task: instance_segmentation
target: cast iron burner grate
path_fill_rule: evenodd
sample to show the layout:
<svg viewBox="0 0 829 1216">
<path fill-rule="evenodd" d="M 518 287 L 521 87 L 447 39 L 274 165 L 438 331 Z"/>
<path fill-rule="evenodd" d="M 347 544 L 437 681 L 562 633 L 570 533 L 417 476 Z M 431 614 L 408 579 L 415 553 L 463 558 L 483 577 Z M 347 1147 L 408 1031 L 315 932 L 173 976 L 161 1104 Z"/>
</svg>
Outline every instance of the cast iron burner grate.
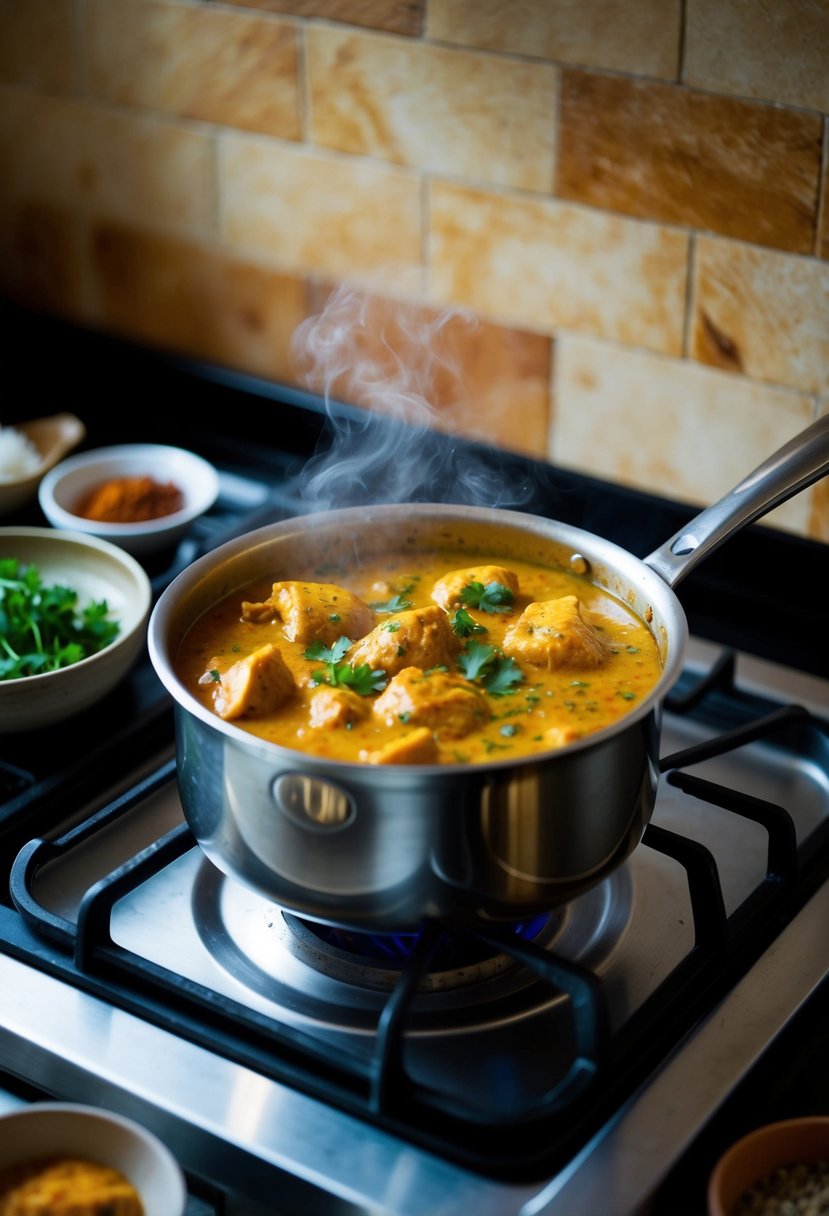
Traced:
<svg viewBox="0 0 829 1216">
<path fill-rule="evenodd" d="M 703 681 L 684 673 L 669 706 L 672 713 L 703 714 L 706 724 L 722 722 L 725 729 L 713 740 L 665 757 L 660 764 L 668 782 L 690 798 L 705 801 L 764 826 L 768 837 L 767 873 L 745 901 L 727 915 L 715 858 L 699 842 L 651 823 L 641 845 L 677 860 L 685 873 L 694 923 L 695 945 L 624 1024 L 611 1034 L 602 984 L 590 972 L 546 950 L 529 933 L 425 923 L 399 961 L 399 975 L 382 1008 L 369 1057 L 331 1046 L 298 1028 L 278 1022 L 126 950 L 113 941 L 112 910 L 122 896 L 196 846 L 185 823 L 167 834 L 86 891 L 76 925 L 42 907 L 32 892 L 37 871 L 109 825 L 176 774 L 173 761 L 57 840 L 33 839 L 16 855 L 10 886 L 14 908 L 0 908 L 0 933 L 10 953 L 49 973 L 269 1077 L 288 1084 L 485 1175 L 527 1179 L 543 1176 L 568 1161 L 710 1006 L 734 984 L 823 880 L 829 867 L 829 820 L 825 819 L 799 844 L 787 809 L 704 780 L 686 771 L 702 760 L 761 739 L 827 766 L 827 724 L 799 706 L 778 706 L 735 689 L 733 656 L 726 654 Z M 498 1098 L 490 1110 L 465 1102 L 462 1094 L 437 1092 L 413 1078 L 408 1066 L 407 1024 L 422 977 L 439 963 L 446 938 L 461 931 L 479 954 L 504 953 L 566 1000 L 571 1014 L 567 1064 L 534 1101 L 520 1110 Z M 737 702 L 739 725 L 732 726 Z"/>
</svg>

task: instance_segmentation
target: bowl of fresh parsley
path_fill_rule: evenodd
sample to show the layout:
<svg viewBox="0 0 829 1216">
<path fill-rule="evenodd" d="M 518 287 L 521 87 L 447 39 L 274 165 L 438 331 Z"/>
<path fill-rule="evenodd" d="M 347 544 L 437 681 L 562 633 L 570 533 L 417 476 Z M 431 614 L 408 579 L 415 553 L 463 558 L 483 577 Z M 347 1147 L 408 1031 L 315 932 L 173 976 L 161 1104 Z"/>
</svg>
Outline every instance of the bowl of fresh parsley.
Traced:
<svg viewBox="0 0 829 1216">
<path fill-rule="evenodd" d="M 152 593 L 149 579 L 142 565 L 118 546 L 80 533 L 35 527 L 1 527 L 0 532 L 0 733 L 19 732 L 60 723 L 105 697 L 126 676 L 144 646 Z"/>
</svg>

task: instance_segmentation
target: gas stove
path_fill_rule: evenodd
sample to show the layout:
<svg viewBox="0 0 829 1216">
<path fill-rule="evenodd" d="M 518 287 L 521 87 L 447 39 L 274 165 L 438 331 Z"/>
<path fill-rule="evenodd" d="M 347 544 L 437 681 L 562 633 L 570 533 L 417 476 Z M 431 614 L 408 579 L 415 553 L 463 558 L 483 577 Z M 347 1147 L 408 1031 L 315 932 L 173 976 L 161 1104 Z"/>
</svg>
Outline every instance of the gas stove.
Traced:
<svg viewBox="0 0 829 1216">
<path fill-rule="evenodd" d="M 800 587 L 824 585 L 825 547 L 754 526 L 696 570 L 681 593 L 693 634 L 686 667 L 666 706 L 657 805 L 640 847 L 609 879 L 561 909 L 508 929 L 425 923 L 417 934 L 364 934 L 308 923 L 218 873 L 196 845 L 184 820 L 176 786 L 172 706 L 145 656 L 107 701 L 61 727 L 0 739 L 0 1107 L 45 1097 L 97 1103 L 138 1119 L 168 1142 L 188 1175 L 193 1213 L 339 1213 L 557 1216 L 703 1213 L 705 1171 L 748 1121 L 773 1117 L 785 1103 L 829 1102 L 823 1079 L 829 951 L 829 657 L 816 642 L 827 624 L 816 593 L 793 598 L 767 570 L 797 571 Z M 135 439 L 181 442 L 214 461 L 223 483 L 218 502 L 177 548 L 148 566 L 156 595 L 193 559 L 231 537 L 311 508 L 303 479 L 308 463 L 334 438 L 366 443 L 364 415 L 293 390 L 15 314 L 21 357 L 45 340 L 54 358 L 34 365 L 29 416 L 69 407 L 85 419 L 89 446 Z M 418 436 L 446 461 L 473 460 L 523 508 L 599 531 L 638 554 L 648 553 L 693 514 L 689 509 L 447 437 Z M 123 393 L 122 409 L 111 410 L 112 384 Z M 801 1077 L 792 1062 L 809 1047 Z M 790 1088 L 780 1092 L 781 1057 Z"/>
</svg>

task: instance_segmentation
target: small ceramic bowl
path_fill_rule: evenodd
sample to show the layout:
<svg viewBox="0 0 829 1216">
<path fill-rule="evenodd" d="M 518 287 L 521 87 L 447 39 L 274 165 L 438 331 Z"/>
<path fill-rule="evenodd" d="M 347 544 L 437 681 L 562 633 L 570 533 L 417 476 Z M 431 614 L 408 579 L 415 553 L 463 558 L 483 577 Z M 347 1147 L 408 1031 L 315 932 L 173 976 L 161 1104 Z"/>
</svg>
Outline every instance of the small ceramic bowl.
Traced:
<svg viewBox="0 0 829 1216">
<path fill-rule="evenodd" d="M 709 1216 L 734 1216 L 741 1198 L 752 1188 L 762 1185 L 774 1176 L 774 1171 L 783 1166 L 802 1166 L 815 1167 L 821 1162 L 825 1171 L 829 1162 L 829 1116 L 808 1116 L 765 1125 L 749 1133 L 730 1147 L 717 1163 L 709 1180 L 707 1201 Z M 823 1185 L 829 1183 L 828 1174 L 823 1180 Z M 778 1206 L 770 1210 L 784 1210 Z"/>
<path fill-rule="evenodd" d="M 55 1102 L 38 1102 L 18 1108 L 0 1117 L 0 1178 L 7 1170 L 39 1158 L 68 1157 L 90 1161 L 117 1169 L 136 1190 L 143 1205 L 145 1216 L 183 1216 L 187 1205 L 187 1188 L 183 1173 L 175 1158 L 156 1136 L 134 1121 L 93 1106 Z M 82 1196 L 79 1201 L 82 1208 L 86 1197 Z"/>
<path fill-rule="evenodd" d="M 208 461 L 185 449 L 157 444 L 131 444 L 88 450 L 62 461 L 49 471 L 40 483 L 38 497 L 43 514 L 53 526 L 94 535 L 118 545 L 134 555 L 143 556 L 176 545 L 197 518 L 212 507 L 219 493 L 218 472 Z M 181 493 L 181 507 L 171 513 L 135 522 L 115 522 L 86 518 L 79 513 L 85 498 L 98 487 L 114 480 L 148 478 L 162 487 L 175 486 Z"/>
<path fill-rule="evenodd" d="M 19 432 L 40 454 L 40 462 L 32 471 L 10 479 L 0 478 L 0 517 L 6 517 L 25 506 L 28 501 L 35 499 L 40 482 L 46 473 L 84 439 L 86 432 L 84 424 L 74 415 L 67 412 L 15 424 L 4 429 Z"/>
<path fill-rule="evenodd" d="M 138 561 L 118 547 L 95 537 L 47 528 L 0 526 L 0 558 L 16 558 L 20 566 L 35 565 L 45 587 L 59 585 L 78 591 L 78 607 L 106 599 L 110 617 L 120 623 L 120 632 L 107 647 L 73 664 L 52 671 L 0 680 L 0 732 L 17 732 L 54 724 L 88 707 L 111 691 L 127 673 L 146 642 L 146 627 L 152 600 L 152 589 L 148 575 Z"/>
</svg>

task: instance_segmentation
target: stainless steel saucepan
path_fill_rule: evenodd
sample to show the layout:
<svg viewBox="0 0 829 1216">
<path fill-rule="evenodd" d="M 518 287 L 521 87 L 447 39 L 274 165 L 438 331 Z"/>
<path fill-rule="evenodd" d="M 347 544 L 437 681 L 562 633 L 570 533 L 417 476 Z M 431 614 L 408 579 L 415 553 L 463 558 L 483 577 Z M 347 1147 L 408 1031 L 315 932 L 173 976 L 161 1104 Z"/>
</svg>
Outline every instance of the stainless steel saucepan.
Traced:
<svg viewBox="0 0 829 1216">
<path fill-rule="evenodd" d="M 193 563 L 163 591 L 149 621 L 148 643 L 152 664 L 174 699 L 178 782 L 184 814 L 203 852 L 220 870 L 297 915 L 358 930 L 411 931 L 434 915 L 469 923 L 517 921 L 567 902 L 618 867 L 640 841 L 655 804 L 663 699 L 682 671 L 688 634 L 686 617 L 673 589 L 707 554 L 740 529 L 829 472 L 829 417 L 824 417 L 778 451 L 736 488 L 643 560 L 587 531 L 534 515 L 492 508 L 421 504 L 381 505 L 323 512 L 276 523 L 230 541 Z M 616 724 L 561 749 L 519 760 L 448 766 L 382 766 L 326 760 L 260 740 L 202 706 L 175 675 L 174 662 L 181 640 L 193 622 L 217 601 L 255 578 L 290 579 L 349 550 L 357 560 L 396 545 L 409 551 L 456 544 L 573 569 L 626 602 L 650 627 L 660 650 L 663 672 L 653 691 Z"/>
</svg>

